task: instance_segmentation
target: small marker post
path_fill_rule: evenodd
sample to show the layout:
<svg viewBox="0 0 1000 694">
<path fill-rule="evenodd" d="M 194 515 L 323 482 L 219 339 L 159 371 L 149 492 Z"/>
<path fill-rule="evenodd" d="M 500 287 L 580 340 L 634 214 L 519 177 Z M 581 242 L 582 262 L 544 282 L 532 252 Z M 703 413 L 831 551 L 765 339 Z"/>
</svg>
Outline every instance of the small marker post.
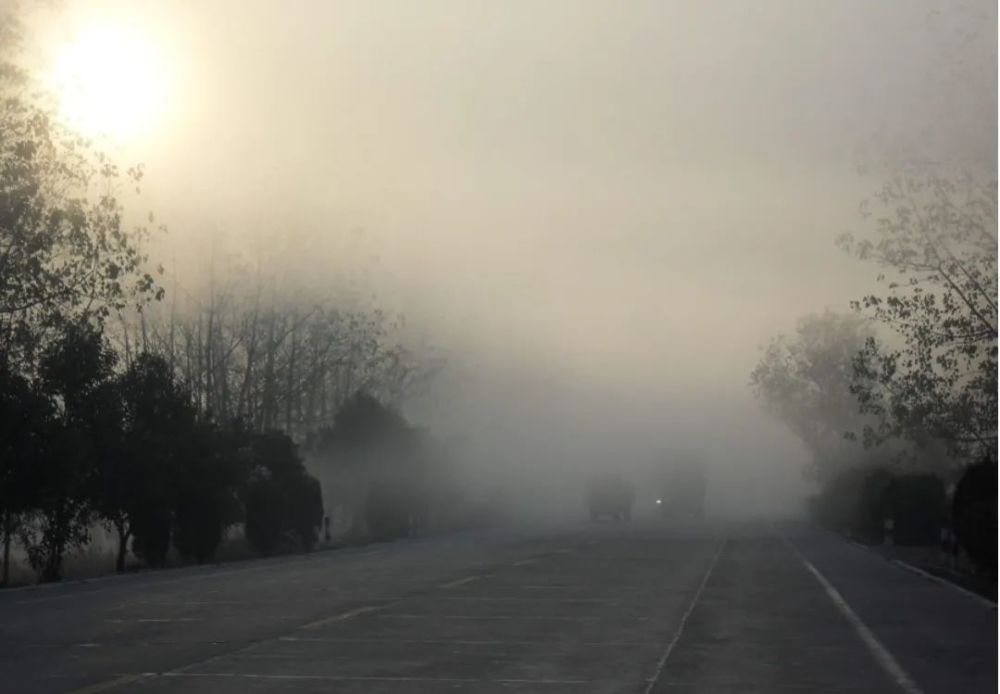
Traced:
<svg viewBox="0 0 1000 694">
<path fill-rule="evenodd" d="M 894 542 L 894 538 L 893 534 L 894 528 L 894 518 L 885 518 L 883 522 L 883 541 L 885 546 L 893 546 Z"/>
</svg>

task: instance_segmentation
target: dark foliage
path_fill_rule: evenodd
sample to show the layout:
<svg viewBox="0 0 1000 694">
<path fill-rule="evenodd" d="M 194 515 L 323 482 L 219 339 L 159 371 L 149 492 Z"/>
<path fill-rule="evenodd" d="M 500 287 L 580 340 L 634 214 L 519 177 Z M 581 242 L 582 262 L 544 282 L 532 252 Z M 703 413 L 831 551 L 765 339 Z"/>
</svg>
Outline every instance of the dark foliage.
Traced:
<svg viewBox="0 0 1000 694">
<path fill-rule="evenodd" d="M 51 409 L 47 400 L 41 396 L 27 379 L 11 370 L 6 363 L 0 363 L 0 538 L 3 544 L 3 572 L 0 585 L 8 582 L 11 544 L 16 534 L 23 531 L 24 521 L 36 502 L 39 488 L 38 473 L 45 450 L 47 429 L 51 416 Z"/>
<path fill-rule="evenodd" d="M 185 453 L 184 447 L 194 432 L 195 416 L 188 394 L 179 387 L 166 360 L 156 355 L 141 354 L 118 380 L 118 395 L 121 401 L 121 447 L 102 461 L 95 505 L 101 517 L 118 532 L 119 544 L 116 567 L 119 572 L 124 571 L 127 543 L 132 538 L 133 551 L 154 567 L 164 563 L 169 545 L 170 513 L 177 492 L 174 488 L 180 462 Z"/>
<path fill-rule="evenodd" d="M 142 512 L 133 517 L 131 526 L 132 532 L 131 548 L 133 553 L 148 566 L 152 568 L 159 568 L 165 566 L 170 546 L 172 521 L 172 513 L 169 500 L 164 493 L 163 497 L 155 500 L 149 499 L 149 504 Z"/>
<path fill-rule="evenodd" d="M 247 490 L 255 472 L 254 455 L 272 460 L 274 451 L 253 451 L 261 443 L 239 427 L 219 426 L 209 417 L 200 422 L 189 393 L 177 383 L 173 348 L 147 334 L 148 313 L 142 317 L 142 342 L 172 355 L 170 361 L 148 354 L 133 356 L 128 344 L 120 354 L 109 345 L 109 318 L 141 310 L 164 295 L 152 276 L 144 249 L 148 228 L 130 225 L 119 192 L 124 183 L 137 192 L 143 173 L 141 166 L 121 172 L 114 162 L 59 122 L 31 75 L 21 67 L 24 31 L 18 4 L 0 11 L 0 357 L 0 539 L 3 545 L 3 583 L 7 581 L 11 546 L 16 537 L 42 580 L 60 579 L 64 555 L 88 542 L 91 528 L 99 522 L 118 534 L 117 570 L 124 570 L 129 548 L 150 567 L 164 565 L 172 541 L 179 553 L 201 562 L 212 558 L 228 526 L 244 521 L 243 493 L 259 508 L 260 493 Z M 300 548 L 312 548 L 323 512 L 318 483 L 306 474 L 289 439 L 276 461 L 262 465 L 281 499 L 280 532 L 291 536 Z M 402 351 L 378 349 L 360 362 L 364 369 L 376 369 L 382 386 L 410 387 L 414 373 Z M 345 335 L 339 317 L 324 317 L 311 325 L 331 328 L 323 334 L 331 346 Z M 345 336 L 381 339 L 377 324 L 351 323 Z M 206 358 L 208 382 L 227 385 L 225 364 Z M 272 388 L 233 389 L 242 399 L 256 392 L 275 402 Z M 209 344 L 222 331 L 208 329 L 209 343 L 194 347 L 198 354 L 218 354 Z M 302 343 L 290 338 L 292 361 Z M 202 388 L 201 379 L 187 379 L 192 388 Z M 262 408 L 274 420 L 276 407 Z M 293 424 L 289 406 L 286 427 Z"/>
<path fill-rule="evenodd" d="M 956 488 L 952 504 L 952 516 L 955 533 L 961 546 L 968 554 L 979 570 L 992 574 L 997 572 L 997 551 L 998 483 L 997 462 L 987 458 L 971 466 L 965 471 Z"/>
<path fill-rule="evenodd" d="M 321 487 L 318 480 L 305 474 L 291 490 L 292 504 L 291 529 L 298 540 L 301 549 L 308 551 L 312 550 L 317 543 L 319 530 L 323 517 L 323 503 Z"/>
<path fill-rule="evenodd" d="M 213 558 L 222 540 L 226 524 L 222 510 L 211 490 L 201 494 L 193 484 L 179 496 L 174 516 L 174 526 L 173 531 L 174 543 L 181 556 L 191 558 L 200 564 L 206 563 Z"/>
<path fill-rule="evenodd" d="M 317 450 L 326 455 L 334 467 L 353 467 L 357 477 L 363 481 L 363 487 L 357 491 L 365 501 L 354 519 L 359 533 L 364 525 L 371 540 L 384 541 L 418 533 L 425 526 L 429 511 L 433 475 L 430 462 L 429 443 L 421 431 L 412 427 L 403 416 L 368 393 L 361 391 L 350 398 L 336 414 L 333 428 L 322 433 L 317 442 Z"/>
<path fill-rule="evenodd" d="M 946 491 L 942 479 L 930 474 L 896 474 L 887 468 L 862 466 L 850 469 L 831 479 L 812 500 L 811 510 L 815 520 L 823 525 L 871 544 L 884 541 L 884 520 L 893 520 L 893 542 L 902 545 L 934 545 L 939 541 L 941 529 L 946 521 L 947 511 Z"/>
<path fill-rule="evenodd" d="M 910 474 L 894 477 L 885 491 L 885 506 L 889 517 L 894 520 L 893 538 L 895 543 L 901 545 L 933 545 L 939 542 L 941 529 L 945 524 L 947 516 L 947 494 L 943 481 L 935 475 L 927 474 Z"/>
<path fill-rule="evenodd" d="M 392 408 L 385 405 L 372 395 L 364 391 L 358 391 L 347 400 L 336 413 L 332 427 L 320 433 L 315 442 L 316 447 L 321 450 L 338 449 L 357 450 L 367 448 L 397 445 L 409 442 L 414 433 L 404 417 Z"/>
<path fill-rule="evenodd" d="M 245 449 L 241 445 L 245 439 L 245 433 L 239 429 L 219 429 L 209 423 L 202 423 L 195 427 L 184 455 L 178 466 L 177 494 L 175 503 L 173 537 L 175 547 L 182 556 L 189 557 L 202 564 L 213 558 L 227 528 L 240 520 L 239 491 L 248 469 Z"/>
<path fill-rule="evenodd" d="M 250 481 L 245 492 L 245 506 L 246 510 L 245 531 L 246 538 L 251 547 L 258 553 L 266 556 L 275 552 L 281 544 L 285 513 L 285 502 L 281 488 L 271 480 L 263 478 L 257 478 Z"/>
<path fill-rule="evenodd" d="M 882 526 L 886 511 L 885 495 L 892 479 L 892 474 L 888 469 L 880 467 L 855 467 L 844 471 L 832 478 L 811 501 L 811 511 L 817 522 L 830 528 L 868 542 L 875 542 L 882 539 Z"/>
<path fill-rule="evenodd" d="M 120 409 L 115 393 L 112 370 L 117 359 L 99 331 L 86 323 L 68 325 L 42 356 L 39 372 L 39 388 L 50 399 L 52 415 L 47 427 L 47 446 L 37 460 L 35 475 L 36 487 L 31 522 L 22 527 L 21 536 L 33 568 L 47 581 L 60 579 L 62 559 L 67 550 L 83 545 L 88 539 L 93 510 L 93 494 L 101 461 L 117 454 L 120 441 Z"/>
<path fill-rule="evenodd" d="M 120 375 L 115 373 L 116 358 L 99 328 L 87 323 L 63 324 L 40 358 L 37 376 L 32 379 L 5 367 L 0 371 L 0 536 L 4 541 L 4 577 L 12 538 L 18 537 L 41 580 L 59 580 L 64 554 L 87 543 L 93 522 L 99 521 L 118 534 L 117 571 L 124 571 L 129 549 L 149 567 L 164 566 L 172 543 L 180 555 L 202 563 L 212 559 L 228 527 L 245 521 L 250 542 L 263 554 L 281 548 L 312 550 L 324 512 L 319 483 L 307 474 L 292 440 L 282 433 L 254 434 L 239 426 L 220 426 L 207 419 L 199 422 L 187 391 L 180 387 L 168 363 L 159 356 L 139 354 Z"/>
<path fill-rule="evenodd" d="M 265 555 L 278 551 L 296 547 L 310 551 L 315 545 L 323 514 L 322 499 L 318 482 L 307 473 L 291 439 L 280 431 L 254 435 L 252 443 L 254 468 L 245 491 L 245 506 L 246 514 L 245 529 L 247 540 L 256 551 Z"/>
</svg>

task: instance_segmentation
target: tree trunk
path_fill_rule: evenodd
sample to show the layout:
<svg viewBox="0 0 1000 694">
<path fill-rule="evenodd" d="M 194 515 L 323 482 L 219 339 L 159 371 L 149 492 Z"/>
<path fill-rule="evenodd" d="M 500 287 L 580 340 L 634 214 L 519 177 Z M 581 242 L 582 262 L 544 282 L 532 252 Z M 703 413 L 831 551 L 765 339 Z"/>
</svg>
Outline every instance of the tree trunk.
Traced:
<svg viewBox="0 0 1000 694">
<path fill-rule="evenodd" d="M 127 555 L 127 545 L 130 538 L 130 530 L 125 528 L 124 523 L 116 523 L 116 527 L 118 534 L 119 541 L 116 562 L 116 573 L 124 573 Z"/>
<path fill-rule="evenodd" d="M 267 348 L 261 400 L 260 417 L 260 424 L 257 429 L 266 430 L 272 428 L 272 418 L 274 413 L 275 369 L 275 354 L 277 347 L 275 342 L 276 318 L 273 310 L 269 317 Z"/>
<path fill-rule="evenodd" d="M 291 340 L 286 384 L 285 407 L 285 431 L 290 436 L 294 436 L 293 425 L 294 401 L 297 395 L 295 384 L 295 374 L 297 351 L 297 315 L 293 312 L 292 321 Z"/>
<path fill-rule="evenodd" d="M 13 525 L 10 513 L 5 511 L 3 518 L 3 525 L 2 529 L 3 535 L 3 562 L 2 577 L 0 577 L 0 585 L 6 586 L 9 582 L 10 553 L 12 537 Z"/>
<path fill-rule="evenodd" d="M 47 550 L 43 566 L 42 575 L 42 582 L 56 582 L 61 580 L 61 566 L 63 551 L 63 542 L 57 539 Z"/>
</svg>

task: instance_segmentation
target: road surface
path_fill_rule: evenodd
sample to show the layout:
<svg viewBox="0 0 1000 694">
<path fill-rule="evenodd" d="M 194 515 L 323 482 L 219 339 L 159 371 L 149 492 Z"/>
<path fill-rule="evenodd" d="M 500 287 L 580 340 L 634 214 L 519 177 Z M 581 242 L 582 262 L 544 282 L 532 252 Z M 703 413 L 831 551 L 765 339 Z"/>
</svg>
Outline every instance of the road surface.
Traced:
<svg viewBox="0 0 1000 694">
<path fill-rule="evenodd" d="M 830 535 L 798 525 L 712 523 L 681 525 L 647 520 L 624 524 L 575 523 L 545 530 L 480 532 L 198 569 L 185 569 L 0 593 L 0 691 L 21 694 L 60 692 L 218 693 L 299 692 L 609 692 L 693 694 L 703 692 L 976 693 L 997 689 L 997 612 L 986 603 L 915 574 Z"/>
</svg>

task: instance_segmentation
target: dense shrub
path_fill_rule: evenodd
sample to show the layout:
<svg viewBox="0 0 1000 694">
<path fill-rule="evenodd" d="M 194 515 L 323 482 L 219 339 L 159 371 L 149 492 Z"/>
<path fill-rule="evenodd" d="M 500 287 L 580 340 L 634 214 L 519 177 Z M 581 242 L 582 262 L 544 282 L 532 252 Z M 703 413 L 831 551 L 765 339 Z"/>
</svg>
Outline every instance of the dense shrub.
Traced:
<svg viewBox="0 0 1000 694">
<path fill-rule="evenodd" d="M 172 515 L 168 503 L 150 506 L 132 520 L 132 541 L 131 548 L 134 555 L 150 567 L 156 568 L 164 566 L 169 549 L 171 536 Z"/>
<path fill-rule="evenodd" d="M 213 558 L 221 542 L 226 526 L 220 505 L 208 494 L 189 493 L 181 496 L 175 513 L 173 533 L 174 545 L 182 556 L 192 558 L 200 565 Z"/>
<path fill-rule="evenodd" d="M 257 479 L 250 482 L 246 490 L 245 508 L 246 514 L 244 530 L 247 541 L 256 552 L 266 556 L 275 552 L 281 543 L 285 512 L 285 502 L 280 486 L 270 479 Z"/>
<path fill-rule="evenodd" d="M 885 491 L 885 504 L 887 516 L 893 518 L 894 522 L 893 538 L 895 543 L 901 545 L 932 545 L 939 542 L 941 529 L 946 522 L 947 514 L 947 494 L 943 481 L 933 474 L 908 474 L 894 477 Z"/>
<path fill-rule="evenodd" d="M 893 476 L 887 469 L 880 467 L 856 467 L 847 470 L 830 480 L 811 501 L 810 509 L 815 520 L 822 525 L 869 542 L 880 540 L 882 532 L 882 523 L 885 516 L 885 493 Z"/>
<path fill-rule="evenodd" d="M 902 545 L 928 545 L 938 543 L 940 530 L 946 521 L 947 511 L 946 489 L 941 479 L 931 474 L 895 474 L 885 467 L 856 467 L 845 471 L 828 482 L 810 502 L 810 511 L 818 523 L 866 542 L 877 543 L 884 539 L 884 520 L 894 519 L 893 541 Z"/>
<path fill-rule="evenodd" d="M 323 510 L 320 483 L 306 472 L 293 441 L 285 434 L 276 432 L 254 435 L 252 440 L 253 472 L 244 492 L 246 538 L 255 551 L 264 555 L 298 548 L 310 551 L 315 545 L 318 529 L 322 522 Z"/>
<path fill-rule="evenodd" d="M 867 542 L 880 542 L 883 538 L 883 522 L 890 514 L 887 495 L 893 480 L 893 475 L 887 468 L 877 467 L 869 470 L 863 479 L 851 522 L 852 535 Z"/>
<path fill-rule="evenodd" d="M 243 451 L 246 433 L 237 428 L 226 429 L 207 424 L 197 426 L 190 439 L 188 450 L 178 467 L 179 477 L 175 502 L 173 536 L 174 545 L 181 555 L 193 558 L 200 564 L 213 558 L 221 542 L 227 528 L 240 520 L 238 492 L 247 475 L 247 465 Z"/>
<path fill-rule="evenodd" d="M 952 516 L 954 528 L 959 543 L 980 570 L 991 573 L 997 573 L 997 559 L 998 478 L 996 461 L 985 459 L 967 468 L 955 490 L 952 505 Z"/>
<path fill-rule="evenodd" d="M 332 428 L 321 433 L 313 443 L 312 453 L 325 465 L 331 474 L 344 480 L 353 488 L 349 493 L 352 516 L 353 541 L 365 536 L 371 540 L 382 541 L 418 534 L 426 527 L 439 486 L 449 484 L 451 473 L 444 461 L 445 457 L 423 430 L 412 427 L 400 413 L 371 394 L 360 391 L 347 400 L 336 414 Z"/>
<path fill-rule="evenodd" d="M 290 491 L 291 503 L 289 522 L 289 527 L 298 541 L 301 549 L 308 551 L 314 548 L 318 540 L 318 535 L 323 519 L 323 502 L 320 481 L 308 475 L 303 475 Z"/>
<path fill-rule="evenodd" d="M 322 522 L 322 499 L 319 484 L 314 478 L 304 475 L 284 481 L 273 479 L 257 479 L 248 484 L 246 495 L 246 510 L 245 533 L 248 542 L 255 551 L 263 555 L 268 555 L 278 551 L 290 551 L 296 549 L 308 551 L 315 547 L 318 537 L 318 529 Z"/>
</svg>

